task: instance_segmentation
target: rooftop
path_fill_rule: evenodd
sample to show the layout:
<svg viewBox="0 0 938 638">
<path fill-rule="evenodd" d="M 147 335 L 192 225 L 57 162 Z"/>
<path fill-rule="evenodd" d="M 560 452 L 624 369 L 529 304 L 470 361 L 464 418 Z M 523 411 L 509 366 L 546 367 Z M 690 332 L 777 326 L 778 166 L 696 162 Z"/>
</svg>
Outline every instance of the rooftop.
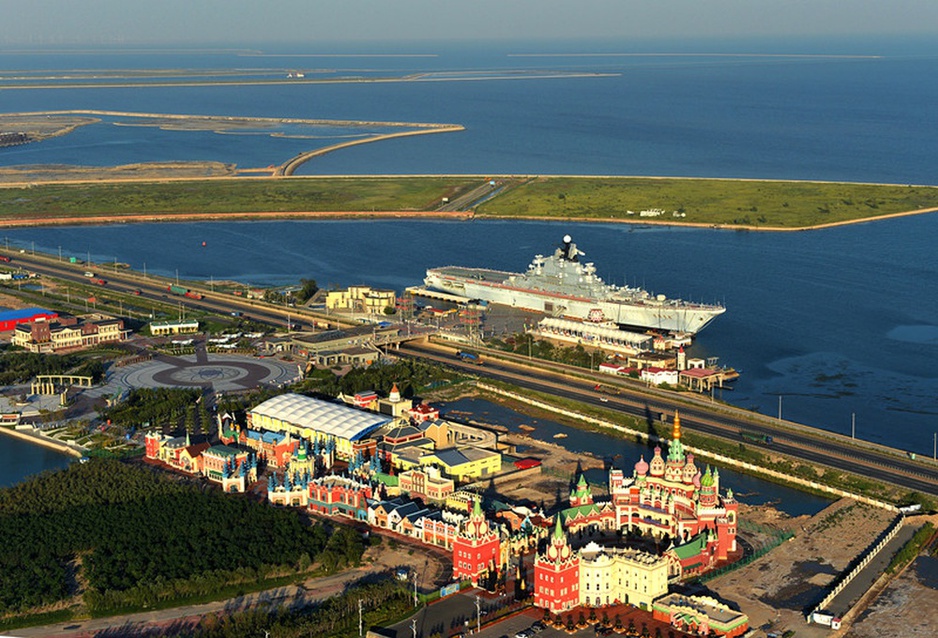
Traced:
<svg viewBox="0 0 938 638">
<path fill-rule="evenodd" d="M 387 416 L 363 411 L 340 404 L 328 402 L 292 393 L 287 393 L 267 400 L 255 407 L 250 413 L 282 421 L 301 428 L 306 428 L 329 435 L 350 440 L 357 440 L 363 438 L 379 427 L 389 423 L 392 419 Z"/>
</svg>

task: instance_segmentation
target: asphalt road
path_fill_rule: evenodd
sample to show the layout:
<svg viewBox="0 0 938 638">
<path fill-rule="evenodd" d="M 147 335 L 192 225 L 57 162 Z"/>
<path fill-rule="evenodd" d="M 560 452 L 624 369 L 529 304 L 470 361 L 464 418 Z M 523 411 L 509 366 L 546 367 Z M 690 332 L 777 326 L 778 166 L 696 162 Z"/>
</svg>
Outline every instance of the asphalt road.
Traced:
<svg viewBox="0 0 938 638">
<path fill-rule="evenodd" d="M 597 377 L 592 381 L 530 367 L 488 359 L 484 367 L 460 362 L 448 351 L 411 343 L 401 346 L 400 354 L 434 359 L 485 377 L 504 380 L 513 384 L 651 420 L 661 413 L 670 414 L 679 408 L 684 428 L 741 442 L 741 430 L 772 436 L 773 442 L 766 448 L 811 463 L 820 464 L 900 486 L 911 490 L 938 496 L 938 466 L 910 460 L 900 451 L 872 445 L 857 445 L 838 435 L 789 423 L 776 426 L 768 419 L 754 420 L 753 413 L 723 405 L 711 407 L 670 398 L 664 394 L 617 386 L 620 394 L 600 395 L 592 388 L 597 383 L 612 386 L 610 377 Z M 288 314 L 299 316 L 298 310 L 255 307 L 236 299 L 207 297 L 199 300 L 173 295 L 166 290 L 168 280 L 144 278 L 133 272 L 110 271 L 98 264 L 94 269 L 98 276 L 107 279 L 106 289 L 129 294 L 139 289 L 142 296 L 223 314 L 240 311 L 252 319 L 274 325 L 283 325 Z M 90 280 L 82 275 L 89 267 L 59 262 L 50 257 L 16 253 L 10 266 L 23 267 L 40 274 L 87 285 Z"/>
<path fill-rule="evenodd" d="M 696 406 L 658 394 L 653 395 L 622 387 L 619 394 L 599 394 L 593 388 L 596 383 L 610 386 L 608 377 L 590 381 L 528 367 L 524 367 L 487 358 L 483 366 L 464 363 L 449 354 L 431 346 L 410 343 L 401 345 L 400 354 L 433 359 L 484 377 L 501 380 L 526 388 L 582 402 L 649 420 L 657 420 L 659 413 L 672 414 L 676 408 L 680 411 L 682 428 L 743 443 L 740 430 L 771 436 L 774 440 L 770 445 L 746 444 L 791 456 L 807 462 L 824 465 L 931 495 L 938 495 L 938 468 L 906 459 L 899 450 L 888 451 L 854 445 L 822 430 L 815 435 L 807 428 L 774 427 L 767 420 L 754 423 L 750 412 L 720 405 L 718 411 L 702 406 Z"/>
<path fill-rule="evenodd" d="M 284 327 L 289 318 L 294 329 L 300 329 L 305 314 L 302 309 L 290 308 L 281 309 L 267 305 L 263 307 L 233 298 L 228 295 L 213 297 L 210 292 L 201 299 L 195 299 L 173 294 L 167 289 L 171 282 L 163 277 L 145 277 L 134 271 L 116 269 L 106 264 L 71 264 L 64 261 L 60 262 L 48 256 L 25 253 L 9 253 L 13 259 L 9 266 L 28 270 L 43 276 L 97 288 L 90 277 L 84 277 L 86 271 L 95 272 L 95 279 L 103 279 L 108 282 L 100 287 L 102 296 L 109 292 L 130 295 L 134 298 L 155 300 L 159 302 L 175 305 L 179 304 L 188 309 L 204 310 L 227 316 L 234 312 L 241 312 L 243 317 L 273 326 Z M 136 290 L 140 290 L 140 295 L 133 295 Z"/>
</svg>

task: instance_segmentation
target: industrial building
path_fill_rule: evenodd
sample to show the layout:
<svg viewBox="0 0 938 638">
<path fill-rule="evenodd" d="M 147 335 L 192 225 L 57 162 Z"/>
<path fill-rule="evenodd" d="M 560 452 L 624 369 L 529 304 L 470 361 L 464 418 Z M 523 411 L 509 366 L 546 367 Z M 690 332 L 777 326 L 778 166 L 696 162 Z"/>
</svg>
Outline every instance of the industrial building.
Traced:
<svg viewBox="0 0 938 638">
<path fill-rule="evenodd" d="M 10 331 L 15 329 L 17 325 L 34 322 L 38 320 L 43 319 L 50 321 L 58 317 L 58 314 L 49 310 L 37 307 L 29 307 L 16 310 L 9 310 L 0 312 L 0 332 Z"/>
</svg>

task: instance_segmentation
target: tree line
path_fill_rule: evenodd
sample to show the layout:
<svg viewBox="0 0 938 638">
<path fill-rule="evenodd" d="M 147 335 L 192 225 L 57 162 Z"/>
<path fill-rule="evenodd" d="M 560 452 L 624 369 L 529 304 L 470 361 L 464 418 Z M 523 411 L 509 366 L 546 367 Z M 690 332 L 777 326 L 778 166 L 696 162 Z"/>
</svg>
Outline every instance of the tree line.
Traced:
<svg viewBox="0 0 938 638">
<path fill-rule="evenodd" d="M 95 382 L 99 381 L 104 377 L 105 366 L 101 361 L 86 358 L 76 354 L 63 355 L 32 353 L 14 349 L 0 353 L 0 385 L 12 385 L 28 382 L 38 375 L 69 374 L 84 376 L 91 376 Z"/>
<path fill-rule="evenodd" d="M 316 563 L 331 571 L 358 562 L 365 547 L 358 532 L 348 527 L 305 526 L 296 510 L 279 508 L 196 484 L 174 480 L 152 469 L 96 458 L 87 464 L 74 464 L 65 470 L 44 474 L 0 492 L 0 615 L 55 602 L 76 592 L 69 592 L 69 569 L 80 568 L 79 582 L 86 582 L 85 601 L 93 613 L 150 606 L 182 596 L 209 595 L 237 582 L 249 583 L 275 572 L 295 573 Z"/>
</svg>

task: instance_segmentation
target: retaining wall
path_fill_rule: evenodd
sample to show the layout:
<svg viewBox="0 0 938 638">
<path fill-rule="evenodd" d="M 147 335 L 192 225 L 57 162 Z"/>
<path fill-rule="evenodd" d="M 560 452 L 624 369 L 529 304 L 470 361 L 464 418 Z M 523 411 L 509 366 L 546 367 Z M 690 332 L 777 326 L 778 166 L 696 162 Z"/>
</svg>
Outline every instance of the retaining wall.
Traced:
<svg viewBox="0 0 938 638">
<path fill-rule="evenodd" d="M 807 617 L 808 622 L 810 622 L 814 612 L 824 611 L 830 604 L 833 600 L 879 553 L 895 536 L 903 526 L 904 516 L 900 513 L 896 518 L 891 527 L 879 542 L 868 550 L 861 560 L 853 568 L 834 584 L 831 590 L 817 606 Z"/>
<path fill-rule="evenodd" d="M 743 469 L 753 474 L 775 478 L 783 483 L 792 483 L 830 494 L 840 498 L 844 497 L 893 512 L 899 512 L 895 505 L 805 479 L 705 450 L 698 449 L 684 444 L 684 449 L 693 453 L 699 457 L 704 457 L 728 466 Z M 476 387 L 481 390 L 498 394 L 535 407 L 581 421 L 648 440 L 649 434 L 605 420 L 583 414 L 484 383 L 477 383 Z M 667 442 L 657 438 L 657 441 Z"/>
</svg>

